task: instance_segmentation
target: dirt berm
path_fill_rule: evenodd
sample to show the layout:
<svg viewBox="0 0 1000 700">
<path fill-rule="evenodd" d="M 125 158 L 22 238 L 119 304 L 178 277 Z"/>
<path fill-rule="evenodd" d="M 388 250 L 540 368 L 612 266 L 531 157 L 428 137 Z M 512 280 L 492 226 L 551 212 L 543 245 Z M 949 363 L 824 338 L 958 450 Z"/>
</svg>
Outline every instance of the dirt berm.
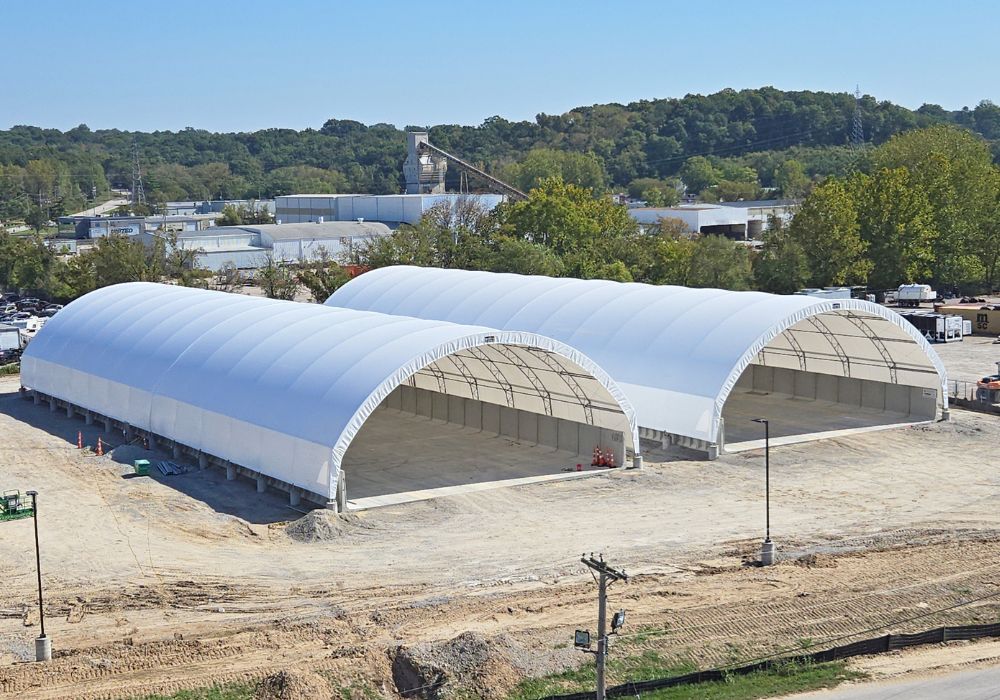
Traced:
<svg viewBox="0 0 1000 700">
<path fill-rule="evenodd" d="M 328 683 L 320 675 L 309 672 L 301 672 L 283 671 L 264 678 L 258 686 L 254 696 L 255 700 L 326 700 L 332 696 L 332 691 Z"/>
<path fill-rule="evenodd" d="M 403 697 L 424 700 L 446 700 L 457 697 L 475 697 L 487 700 L 503 700 L 521 680 L 537 671 L 539 663 L 546 660 L 537 658 L 538 650 L 530 650 L 507 636 L 488 637 L 472 632 L 465 632 L 448 641 L 397 647 L 392 657 L 392 674 L 397 690 Z"/>
</svg>

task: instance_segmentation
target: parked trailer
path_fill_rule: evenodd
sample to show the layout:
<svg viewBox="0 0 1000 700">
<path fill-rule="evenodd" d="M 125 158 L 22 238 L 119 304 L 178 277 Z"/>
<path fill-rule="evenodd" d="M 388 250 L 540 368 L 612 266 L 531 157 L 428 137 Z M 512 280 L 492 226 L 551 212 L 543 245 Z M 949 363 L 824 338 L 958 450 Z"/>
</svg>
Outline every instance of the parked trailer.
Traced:
<svg viewBox="0 0 1000 700">
<path fill-rule="evenodd" d="M 899 312 L 903 317 L 921 332 L 929 342 L 949 342 L 962 341 L 964 325 L 962 316 L 937 313 L 911 312 Z"/>
<path fill-rule="evenodd" d="M 937 296 L 933 289 L 929 285 L 923 284 L 905 284 L 899 286 L 897 290 L 896 299 L 899 306 L 904 307 L 919 307 L 921 303 L 936 301 Z"/>
</svg>

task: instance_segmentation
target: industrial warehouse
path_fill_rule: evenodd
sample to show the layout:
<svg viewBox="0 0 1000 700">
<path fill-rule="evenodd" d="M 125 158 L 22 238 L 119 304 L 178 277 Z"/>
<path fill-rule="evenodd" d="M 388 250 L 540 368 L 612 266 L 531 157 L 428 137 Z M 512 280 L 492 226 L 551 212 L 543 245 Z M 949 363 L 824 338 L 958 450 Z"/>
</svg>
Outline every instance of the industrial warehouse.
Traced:
<svg viewBox="0 0 1000 700">
<path fill-rule="evenodd" d="M 723 449 L 734 451 L 760 446 L 751 418 L 763 415 L 780 416 L 777 444 L 837 435 L 844 430 L 868 429 L 931 420 L 948 414 L 946 369 L 921 333 L 893 311 L 872 302 L 639 284 L 396 266 L 378 269 L 356 278 L 332 294 L 326 305 L 538 333 L 561 340 L 590 356 L 609 372 L 635 407 L 642 437 L 703 450 L 713 458 Z"/>
<path fill-rule="evenodd" d="M 339 511 L 455 493 L 453 486 L 561 475 L 568 465 L 588 461 L 596 448 L 619 466 L 638 449 L 634 412 L 621 391 L 601 368 L 573 348 L 533 333 L 506 331 L 147 283 L 129 283 L 96 290 L 67 306 L 30 345 L 23 358 L 22 383 L 38 402 L 95 420 L 174 451 L 196 456 L 203 467 L 211 463 L 225 468 L 230 481 L 241 474 L 256 479 L 259 492 L 271 486 L 288 492 L 293 506 L 303 498 Z M 488 435 L 507 437 L 507 443 L 480 445 Z"/>
</svg>

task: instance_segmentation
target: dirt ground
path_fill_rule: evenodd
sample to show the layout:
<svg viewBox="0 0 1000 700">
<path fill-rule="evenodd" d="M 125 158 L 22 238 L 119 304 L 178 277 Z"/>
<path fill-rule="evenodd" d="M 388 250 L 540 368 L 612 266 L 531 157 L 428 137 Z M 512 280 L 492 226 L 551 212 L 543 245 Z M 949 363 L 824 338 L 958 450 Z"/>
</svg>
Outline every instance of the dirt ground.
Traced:
<svg viewBox="0 0 1000 700">
<path fill-rule="evenodd" d="M 961 342 L 935 344 L 932 346 L 944 362 L 950 380 L 961 380 L 974 382 L 983 376 L 997 373 L 996 362 L 1000 361 L 1000 343 L 996 343 L 994 337 L 974 335 L 965 337 Z"/>
<path fill-rule="evenodd" d="M 816 643 L 902 631 L 1000 618 L 1000 459 L 1000 419 L 955 409 L 952 421 L 771 449 L 771 528 L 783 561 L 771 568 L 750 567 L 764 530 L 762 453 L 755 450 L 704 463 L 685 451 L 648 454 L 646 468 L 397 505 L 336 517 L 313 513 L 288 532 L 287 523 L 303 517 L 279 493 L 257 494 L 251 481 L 226 482 L 222 472 L 194 470 L 181 476 L 134 477 L 126 466 L 144 451 L 123 445 L 101 459 L 75 445 L 78 430 L 92 446 L 98 431 L 18 397 L 16 377 L 0 379 L 0 489 L 38 489 L 47 630 L 56 656 L 50 664 L 28 663 L 39 632 L 31 520 L 0 524 L 0 547 L 5 569 L 0 594 L 0 698 L 119 698 L 268 676 L 278 671 L 318 673 L 352 697 L 398 697 L 398 690 L 425 683 L 467 684 L 475 695 L 499 698 L 521 678 L 591 661 L 571 648 L 572 629 L 595 627 L 596 589 L 579 556 L 598 551 L 633 577 L 612 589 L 611 606 L 628 610 L 626 630 L 615 642 L 616 654 L 650 651 L 705 667 Z M 993 597 L 940 614 L 935 610 L 994 593 Z"/>
</svg>

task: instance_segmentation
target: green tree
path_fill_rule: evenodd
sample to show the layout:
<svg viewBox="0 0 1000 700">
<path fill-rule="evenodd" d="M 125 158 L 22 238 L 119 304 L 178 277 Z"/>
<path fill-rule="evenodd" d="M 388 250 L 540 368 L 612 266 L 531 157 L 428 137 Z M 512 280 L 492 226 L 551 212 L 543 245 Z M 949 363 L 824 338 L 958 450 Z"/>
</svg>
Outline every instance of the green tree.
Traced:
<svg viewBox="0 0 1000 700">
<path fill-rule="evenodd" d="M 544 148 L 530 150 L 521 161 L 505 168 L 502 175 L 506 180 L 523 191 L 534 189 L 547 179 L 557 177 L 563 181 L 601 194 L 605 189 L 605 176 L 603 164 L 593 152 L 581 153 Z"/>
<path fill-rule="evenodd" d="M 679 175 L 688 192 L 701 192 L 718 183 L 723 177 L 721 172 L 706 158 L 702 156 L 695 156 L 686 160 L 680 170 Z"/>
<path fill-rule="evenodd" d="M 758 198 L 760 191 L 756 182 L 752 182 L 729 180 L 720 180 L 717 184 L 703 190 L 699 195 L 699 199 L 706 202 L 716 202 L 721 201 L 728 202 L 744 200 L 753 200 Z"/>
<path fill-rule="evenodd" d="M 628 192 L 630 197 L 646 201 L 648 206 L 657 207 L 667 207 L 676 205 L 680 200 L 680 194 L 678 190 L 678 182 L 674 180 L 662 180 L 654 178 L 637 178 L 628 184 Z"/>
<path fill-rule="evenodd" d="M 146 281 L 160 282 L 163 271 L 154 253 L 138 240 L 124 235 L 112 234 L 98 239 L 93 249 L 84 254 L 92 259 L 95 285 L 96 288 L 127 282 Z"/>
<path fill-rule="evenodd" d="M 709 234 L 695 237 L 688 282 L 689 286 L 737 290 L 750 289 L 752 280 L 752 271 L 747 247 L 723 236 Z"/>
<path fill-rule="evenodd" d="M 805 194 L 810 183 L 809 178 L 806 174 L 804 165 L 797 159 L 786 159 L 775 169 L 773 177 L 775 186 L 780 190 L 782 196 L 788 198 L 800 198 Z"/>
<path fill-rule="evenodd" d="M 40 207 L 36 206 L 32 206 L 25 217 L 25 223 L 33 228 L 37 234 L 43 228 L 48 225 L 49 219 L 48 213 Z"/>
<path fill-rule="evenodd" d="M 215 221 L 217 226 L 241 226 L 244 222 L 239 210 L 235 205 L 228 204 L 223 207 L 221 214 Z"/>
<path fill-rule="evenodd" d="M 809 279 L 809 263 L 804 249 L 791 235 L 780 218 L 772 217 L 768 228 L 762 235 L 763 247 L 752 259 L 753 275 L 757 288 L 771 293 L 790 294 L 804 287 Z"/>
<path fill-rule="evenodd" d="M 316 260 L 303 264 L 297 274 L 297 281 L 308 289 L 314 302 L 323 303 L 338 289 L 349 281 L 349 277 L 347 273 L 332 257 L 324 247 L 320 247 Z"/>
<path fill-rule="evenodd" d="M 865 242 L 872 269 L 868 282 L 869 286 L 881 289 L 893 288 L 902 283 L 911 283 L 925 280 L 930 275 L 934 259 L 934 241 L 936 233 L 933 227 L 933 212 L 924 190 L 913 182 L 907 168 L 881 168 L 872 175 L 858 174 L 848 182 L 857 206 L 860 238 Z"/>
<path fill-rule="evenodd" d="M 914 187 L 924 191 L 931 209 L 933 229 L 937 232 L 934 245 L 933 277 L 938 283 L 965 284 L 981 282 L 987 276 L 981 255 L 983 237 L 991 225 L 996 201 L 996 168 L 992 162 L 989 147 L 982 139 L 966 130 L 948 126 L 936 126 L 897 135 L 871 153 L 872 168 L 907 168 Z"/>
<path fill-rule="evenodd" d="M 498 241 L 496 249 L 488 269 L 495 272 L 507 272 L 530 275 L 562 276 L 565 268 L 563 263 L 553 251 L 545 246 L 522 239 L 503 236 Z"/>
<path fill-rule="evenodd" d="M 633 234 L 638 231 L 638 226 L 625 209 L 604 198 L 595 199 L 589 190 L 552 178 L 544 181 L 535 189 L 530 192 L 528 200 L 506 205 L 499 214 L 501 232 L 513 237 L 522 237 L 529 241 L 549 247 L 559 256 L 572 252 L 580 252 L 592 247 L 598 240 Z"/>
<path fill-rule="evenodd" d="M 860 237 L 857 208 L 850 192 L 841 180 L 830 179 L 815 187 L 799 208 L 789 227 L 789 234 L 804 250 L 809 264 L 810 284 L 817 287 L 848 284 L 859 284 L 865 282 L 872 267 L 870 260 L 865 256 L 867 245 Z"/>
<path fill-rule="evenodd" d="M 655 284 L 665 284 L 685 286 L 689 285 L 691 281 L 695 250 L 695 243 L 688 235 L 675 232 L 665 232 L 651 238 L 652 244 L 650 271 L 647 279 L 643 280 Z"/>
<path fill-rule="evenodd" d="M 275 258 L 270 251 L 263 255 L 258 266 L 256 278 L 262 290 L 267 298 L 287 300 L 293 300 L 299 288 L 299 281 L 290 268 Z"/>
</svg>

